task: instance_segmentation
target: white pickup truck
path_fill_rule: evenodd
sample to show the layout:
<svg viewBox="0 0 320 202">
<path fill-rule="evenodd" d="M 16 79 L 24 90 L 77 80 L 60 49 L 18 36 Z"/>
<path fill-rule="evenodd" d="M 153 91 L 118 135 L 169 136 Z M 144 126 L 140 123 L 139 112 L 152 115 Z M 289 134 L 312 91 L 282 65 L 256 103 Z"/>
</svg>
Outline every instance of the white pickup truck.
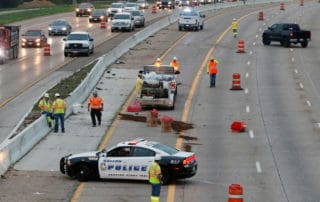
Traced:
<svg viewBox="0 0 320 202">
<path fill-rule="evenodd" d="M 198 31 L 198 30 L 202 30 L 204 27 L 204 21 L 205 15 L 200 13 L 201 12 L 188 8 L 186 8 L 180 12 L 178 22 L 178 26 L 180 31 L 184 29 L 188 29 L 188 30 L 192 29 Z"/>
</svg>

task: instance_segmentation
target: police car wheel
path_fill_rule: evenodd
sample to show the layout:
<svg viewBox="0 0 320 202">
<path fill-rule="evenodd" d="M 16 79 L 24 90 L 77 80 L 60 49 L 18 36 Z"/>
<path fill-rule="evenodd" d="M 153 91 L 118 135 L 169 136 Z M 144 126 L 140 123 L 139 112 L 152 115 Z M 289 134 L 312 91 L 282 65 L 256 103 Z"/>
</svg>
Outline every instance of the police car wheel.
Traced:
<svg viewBox="0 0 320 202">
<path fill-rule="evenodd" d="M 164 185 L 169 184 L 169 183 L 171 179 L 169 173 L 166 169 L 164 169 L 162 170 L 162 174 L 161 183 Z"/>
<path fill-rule="evenodd" d="M 75 171 L 76 179 L 77 177 L 78 181 L 88 181 L 90 178 L 90 174 L 91 172 L 89 167 L 88 166 L 84 164 L 79 164 L 81 165 L 78 165 Z"/>
</svg>

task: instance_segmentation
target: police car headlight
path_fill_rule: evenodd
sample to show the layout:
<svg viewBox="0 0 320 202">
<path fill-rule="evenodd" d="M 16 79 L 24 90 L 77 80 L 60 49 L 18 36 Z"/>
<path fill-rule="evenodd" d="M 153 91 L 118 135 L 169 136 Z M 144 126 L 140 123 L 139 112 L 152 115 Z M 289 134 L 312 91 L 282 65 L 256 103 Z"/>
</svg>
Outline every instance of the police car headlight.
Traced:
<svg viewBox="0 0 320 202">
<path fill-rule="evenodd" d="M 66 164 L 67 166 L 71 166 L 72 164 L 70 160 L 67 160 Z"/>
<path fill-rule="evenodd" d="M 76 11 L 79 12 L 79 8 L 77 8 Z"/>
<path fill-rule="evenodd" d="M 68 29 L 65 27 L 63 27 L 62 30 L 65 31 Z"/>
<path fill-rule="evenodd" d="M 52 29 L 52 27 L 50 27 L 47 29 L 51 31 Z"/>
</svg>

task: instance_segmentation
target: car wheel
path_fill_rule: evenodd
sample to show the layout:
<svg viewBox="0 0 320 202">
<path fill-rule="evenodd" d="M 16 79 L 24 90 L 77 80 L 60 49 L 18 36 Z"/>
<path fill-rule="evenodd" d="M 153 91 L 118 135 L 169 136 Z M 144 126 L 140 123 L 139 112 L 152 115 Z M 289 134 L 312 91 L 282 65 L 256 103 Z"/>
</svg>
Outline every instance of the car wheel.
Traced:
<svg viewBox="0 0 320 202">
<path fill-rule="evenodd" d="M 111 32 L 114 32 L 113 28 L 112 30 L 111 28 Z"/>
<path fill-rule="evenodd" d="M 168 171 L 165 169 L 161 169 L 162 176 L 161 181 L 162 184 L 165 185 L 169 183 L 171 179 L 171 178 Z"/>
<path fill-rule="evenodd" d="M 86 51 L 85 56 L 87 56 L 87 58 L 90 54 L 90 49 L 88 47 L 87 53 Z"/>
<path fill-rule="evenodd" d="M 305 48 L 308 46 L 308 41 L 306 40 L 304 40 L 301 44 L 302 47 Z"/>
<path fill-rule="evenodd" d="M 179 27 L 179 31 L 182 31 L 182 27 Z"/>
<path fill-rule="evenodd" d="M 269 38 L 265 37 L 264 36 L 262 41 L 264 45 L 270 45 L 271 42 Z"/>
<path fill-rule="evenodd" d="M 201 31 L 202 29 L 203 31 L 204 25 L 203 23 L 200 27 Z"/>
<path fill-rule="evenodd" d="M 91 172 L 90 168 L 86 165 L 85 164 L 81 164 L 77 166 L 75 172 L 75 176 L 80 182 L 87 181 L 90 179 Z"/>
<path fill-rule="evenodd" d="M 68 57 L 68 53 L 66 52 L 64 52 L 64 56 L 67 57 Z"/>
</svg>

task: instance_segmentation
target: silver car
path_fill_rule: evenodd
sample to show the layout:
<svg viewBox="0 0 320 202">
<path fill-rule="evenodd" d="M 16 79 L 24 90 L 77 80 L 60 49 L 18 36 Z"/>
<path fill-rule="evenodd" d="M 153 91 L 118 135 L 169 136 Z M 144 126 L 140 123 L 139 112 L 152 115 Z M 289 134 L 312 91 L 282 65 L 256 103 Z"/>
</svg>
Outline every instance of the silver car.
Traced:
<svg viewBox="0 0 320 202">
<path fill-rule="evenodd" d="M 145 17 L 143 12 L 139 10 L 134 10 L 136 11 L 130 11 L 130 12 L 134 18 L 134 23 L 135 27 L 144 27 L 145 23 Z"/>
<path fill-rule="evenodd" d="M 48 34 L 49 36 L 54 35 L 67 35 L 71 33 L 72 29 L 72 28 L 71 24 L 67 21 L 63 19 L 59 19 L 54 21 L 49 25 L 48 30 Z"/>
</svg>

